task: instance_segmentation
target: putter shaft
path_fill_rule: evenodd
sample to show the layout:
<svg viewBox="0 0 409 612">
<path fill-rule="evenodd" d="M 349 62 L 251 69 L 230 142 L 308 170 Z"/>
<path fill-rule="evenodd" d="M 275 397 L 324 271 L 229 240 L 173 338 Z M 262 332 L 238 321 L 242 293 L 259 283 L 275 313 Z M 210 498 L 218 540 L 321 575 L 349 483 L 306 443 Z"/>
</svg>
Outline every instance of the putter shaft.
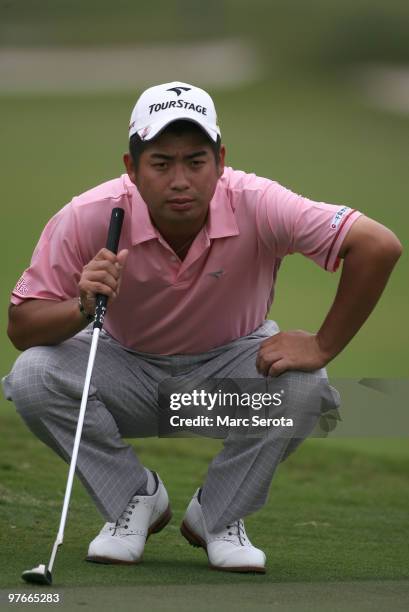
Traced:
<svg viewBox="0 0 409 612">
<path fill-rule="evenodd" d="M 64 532 L 73 482 L 79 447 L 81 438 L 86 407 L 88 399 L 89 389 L 96 353 L 99 338 L 100 328 L 94 327 L 84 386 L 81 403 L 75 438 L 73 448 L 66 488 L 58 533 L 55 541 L 53 547 L 49 563 L 47 567 L 51 574 L 58 547 L 63 543 Z"/>
</svg>

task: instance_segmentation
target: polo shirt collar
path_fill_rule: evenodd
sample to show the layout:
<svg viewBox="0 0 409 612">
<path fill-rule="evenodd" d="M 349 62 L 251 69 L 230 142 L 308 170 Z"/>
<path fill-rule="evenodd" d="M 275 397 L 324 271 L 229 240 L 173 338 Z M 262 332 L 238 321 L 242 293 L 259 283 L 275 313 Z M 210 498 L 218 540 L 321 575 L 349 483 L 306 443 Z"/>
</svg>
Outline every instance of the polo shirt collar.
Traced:
<svg viewBox="0 0 409 612">
<path fill-rule="evenodd" d="M 207 232 L 210 239 L 239 235 L 239 231 L 236 219 L 228 193 L 226 176 L 224 173 L 217 183 L 215 192 L 209 206 L 209 213 L 206 226 Z"/>
<path fill-rule="evenodd" d="M 239 230 L 231 203 L 228 195 L 225 174 L 218 181 L 214 195 L 210 203 L 208 217 L 205 228 L 209 239 L 220 238 L 239 235 Z M 132 218 L 131 222 L 132 226 L 131 233 L 132 244 L 136 245 L 155 238 L 159 238 L 159 233 L 152 223 L 149 214 L 147 206 L 136 187 L 129 178 L 128 175 L 123 175 L 125 184 L 131 199 L 131 204 L 132 210 L 131 214 Z"/>
<path fill-rule="evenodd" d="M 158 233 L 151 221 L 147 206 L 136 187 L 134 183 L 130 180 L 129 176 L 125 174 L 123 177 L 125 185 L 131 201 L 131 237 L 132 245 L 136 245 L 153 239 L 158 238 Z"/>
</svg>

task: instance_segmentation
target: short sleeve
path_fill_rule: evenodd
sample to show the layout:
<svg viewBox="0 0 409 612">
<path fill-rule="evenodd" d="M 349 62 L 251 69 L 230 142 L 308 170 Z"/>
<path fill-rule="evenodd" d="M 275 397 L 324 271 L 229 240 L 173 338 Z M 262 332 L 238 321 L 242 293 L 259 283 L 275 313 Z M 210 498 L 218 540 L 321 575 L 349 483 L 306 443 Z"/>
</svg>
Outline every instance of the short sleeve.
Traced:
<svg viewBox="0 0 409 612">
<path fill-rule="evenodd" d="M 28 299 L 36 298 L 60 301 L 78 296 L 78 284 L 84 264 L 76 239 L 77 235 L 76 220 L 72 207 L 69 203 L 49 221 L 43 231 L 33 254 L 30 265 L 23 273 L 12 292 L 11 299 L 12 304 L 19 304 Z"/>
<path fill-rule="evenodd" d="M 263 244 L 269 249 L 273 250 L 279 259 L 289 254 L 300 253 L 312 260 L 324 269 L 333 272 L 338 268 L 340 261 L 338 254 L 343 241 L 351 226 L 363 214 L 347 206 L 314 201 L 295 193 L 275 182 L 271 182 L 261 195 L 258 206 L 257 223 L 257 230 Z"/>
</svg>

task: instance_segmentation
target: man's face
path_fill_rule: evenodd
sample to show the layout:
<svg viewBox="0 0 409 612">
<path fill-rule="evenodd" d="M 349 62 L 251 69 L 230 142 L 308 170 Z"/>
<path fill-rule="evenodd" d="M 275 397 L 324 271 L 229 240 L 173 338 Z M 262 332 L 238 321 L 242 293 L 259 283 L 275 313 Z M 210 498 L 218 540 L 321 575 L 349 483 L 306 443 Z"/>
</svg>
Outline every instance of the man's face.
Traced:
<svg viewBox="0 0 409 612">
<path fill-rule="evenodd" d="M 141 155 L 136 169 L 129 154 L 125 154 L 124 159 L 128 174 L 137 187 L 148 208 L 153 221 L 160 231 L 178 234 L 198 231 L 205 222 L 209 205 L 214 193 L 218 179 L 223 174 L 225 147 L 221 147 L 219 163 L 217 164 L 212 150 L 205 135 L 199 129 L 179 134 L 164 131 Z"/>
</svg>

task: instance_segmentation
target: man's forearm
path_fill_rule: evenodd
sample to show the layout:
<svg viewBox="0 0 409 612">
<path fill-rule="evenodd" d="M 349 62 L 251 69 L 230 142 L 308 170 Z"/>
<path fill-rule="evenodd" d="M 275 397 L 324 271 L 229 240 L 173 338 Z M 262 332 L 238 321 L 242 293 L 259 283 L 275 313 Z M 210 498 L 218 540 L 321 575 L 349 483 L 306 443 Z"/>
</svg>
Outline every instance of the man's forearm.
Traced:
<svg viewBox="0 0 409 612">
<path fill-rule="evenodd" d="M 373 310 L 401 253 L 400 241 L 378 242 L 374 239 L 372 243 L 354 246 L 345 255 L 342 272 L 336 296 L 332 306 L 317 335 L 317 340 L 321 349 L 328 357 L 328 361 L 334 358 L 348 343 L 358 331 Z"/>
<path fill-rule="evenodd" d="M 88 323 L 85 317 L 80 313 L 77 298 L 60 302 L 37 299 L 29 300 L 19 305 L 10 306 L 9 314 L 8 335 L 15 347 L 20 350 L 25 350 L 33 346 L 57 344 L 73 336 L 85 327 Z"/>
<path fill-rule="evenodd" d="M 80 311 L 77 297 L 63 301 L 36 299 L 30 299 L 17 306 L 10 306 L 9 313 L 8 335 L 15 347 L 20 350 L 25 350 L 33 346 L 58 344 L 72 337 L 90 323 Z M 81 297 L 81 301 L 87 313 L 92 314 L 95 309 L 95 299 L 98 294 L 107 295 L 109 305 L 116 298 L 119 291 L 121 276 L 129 251 L 123 248 L 117 255 L 103 247 L 90 262 L 84 266 L 78 285 L 78 292 Z"/>
</svg>

